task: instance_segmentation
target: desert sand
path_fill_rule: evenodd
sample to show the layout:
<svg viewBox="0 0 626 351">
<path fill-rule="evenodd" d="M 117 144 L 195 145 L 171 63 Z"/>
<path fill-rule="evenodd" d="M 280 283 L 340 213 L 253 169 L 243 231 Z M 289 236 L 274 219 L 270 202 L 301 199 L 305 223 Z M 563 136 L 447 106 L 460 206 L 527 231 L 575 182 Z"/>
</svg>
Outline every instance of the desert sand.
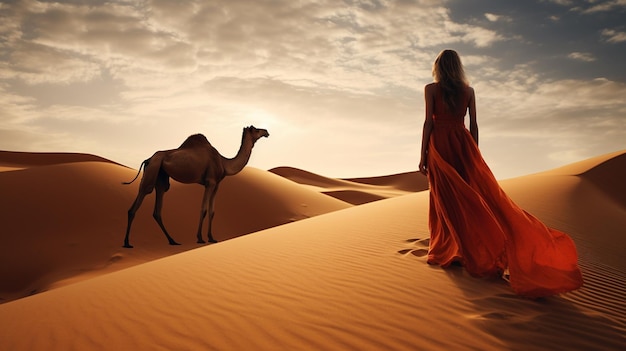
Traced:
<svg viewBox="0 0 626 351">
<path fill-rule="evenodd" d="M 165 197 L 164 222 L 180 246 L 170 246 L 152 218 L 153 195 L 147 197 L 133 224 L 133 249 L 122 248 L 127 211 L 136 194 L 138 184 L 120 185 L 133 178 L 137 171 L 92 155 L 0 152 L 0 284 L 0 350 L 490 350 L 618 350 L 626 348 L 626 190 L 626 150 L 541 173 L 500 181 L 503 188 L 518 204 L 550 226 L 570 234 L 578 248 L 585 286 L 577 291 L 534 301 L 514 295 L 504 280 L 473 279 L 460 267 L 442 268 L 426 264 L 428 198 L 427 181 L 417 173 L 353 179 L 333 179 L 285 166 L 266 171 L 249 167 L 239 174 L 225 179 L 216 200 L 215 237 L 221 242 L 207 246 L 194 243 L 202 187 L 175 183 Z"/>
</svg>

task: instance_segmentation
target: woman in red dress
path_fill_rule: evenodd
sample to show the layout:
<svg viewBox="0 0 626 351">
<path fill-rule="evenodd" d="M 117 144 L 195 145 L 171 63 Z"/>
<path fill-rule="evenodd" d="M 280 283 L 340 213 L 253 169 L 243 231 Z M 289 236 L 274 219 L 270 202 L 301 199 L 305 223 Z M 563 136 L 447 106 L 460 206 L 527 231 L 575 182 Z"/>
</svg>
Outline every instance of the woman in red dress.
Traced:
<svg viewBox="0 0 626 351">
<path fill-rule="evenodd" d="M 462 264 L 470 274 L 477 277 L 498 277 L 508 272 L 510 285 L 517 294 L 533 298 L 552 295 L 577 289 L 583 285 L 582 276 L 578 266 L 576 248 L 571 238 L 564 233 L 547 227 L 539 220 L 516 205 L 503 191 L 482 157 L 478 147 L 478 130 L 474 89 L 468 85 L 460 58 L 454 50 L 444 50 L 437 57 L 433 66 L 434 82 L 425 86 L 425 119 L 419 168 L 422 173 L 428 176 L 430 188 L 430 205 L 429 212 L 430 244 L 427 263 L 446 267 L 455 262 Z M 468 109 L 470 130 L 465 129 L 464 118 Z"/>
</svg>

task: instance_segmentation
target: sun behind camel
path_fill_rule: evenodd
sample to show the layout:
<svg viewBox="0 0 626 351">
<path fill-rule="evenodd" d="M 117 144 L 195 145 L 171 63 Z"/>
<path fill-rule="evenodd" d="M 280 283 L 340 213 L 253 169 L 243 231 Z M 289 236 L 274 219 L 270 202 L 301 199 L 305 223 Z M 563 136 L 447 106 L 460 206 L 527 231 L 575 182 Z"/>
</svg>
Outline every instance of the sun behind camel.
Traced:
<svg viewBox="0 0 626 351">
<path fill-rule="evenodd" d="M 137 179 L 143 166 L 144 170 L 137 197 L 128 211 L 128 223 L 123 247 L 132 248 L 129 242 L 130 229 L 136 212 L 141 205 L 145 196 L 156 190 L 155 206 L 153 216 L 168 240 L 170 245 L 180 245 L 169 235 L 162 221 L 161 214 L 164 193 L 170 189 L 169 178 L 185 184 L 202 184 L 205 188 L 200 213 L 200 220 L 197 233 L 197 243 L 204 243 L 201 232 L 204 219 L 208 215 L 208 242 L 217 242 L 212 236 L 212 222 L 214 215 L 214 201 L 220 182 L 227 176 L 235 175 L 241 171 L 249 161 L 254 144 L 260 137 L 269 137 L 268 131 L 264 129 L 258 129 L 253 126 L 244 127 L 241 145 L 237 155 L 231 159 L 223 157 L 209 142 L 203 134 L 190 135 L 178 149 L 158 151 L 150 158 L 142 162 L 136 177 L 131 181 L 122 184 L 130 184 Z"/>
</svg>

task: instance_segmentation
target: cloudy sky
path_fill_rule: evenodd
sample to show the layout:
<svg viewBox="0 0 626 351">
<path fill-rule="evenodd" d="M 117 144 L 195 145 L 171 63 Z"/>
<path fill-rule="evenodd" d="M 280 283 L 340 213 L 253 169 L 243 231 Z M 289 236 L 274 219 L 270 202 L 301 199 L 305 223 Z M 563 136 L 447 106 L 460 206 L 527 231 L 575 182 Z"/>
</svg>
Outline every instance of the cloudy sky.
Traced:
<svg viewBox="0 0 626 351">
<path fill-rule="evenodd" d="M 175 148 L 190 134 L 203 133 L 224 156 L 233 157 L 240 145 L 242 127 L 250 125 L 267 128 L 272 136 L 257 143 L 249 165 L 263 169 L 289 165 L 332 177 L 385 175 L 417 169 L 424 116 L 423 86 L 431 81 L 431 64 L 440 50 L 451 47 L 460 53 L 476 94 L 482 153 L 499 179 L 523 175 L 626 148 L 626 0 L 443 1 L 425 0 L 265 0 L 43 1 L 0 1 L 0 150 L 78 152 L 96 154 L 135 168 L 156 150 Z"/>
</svg>

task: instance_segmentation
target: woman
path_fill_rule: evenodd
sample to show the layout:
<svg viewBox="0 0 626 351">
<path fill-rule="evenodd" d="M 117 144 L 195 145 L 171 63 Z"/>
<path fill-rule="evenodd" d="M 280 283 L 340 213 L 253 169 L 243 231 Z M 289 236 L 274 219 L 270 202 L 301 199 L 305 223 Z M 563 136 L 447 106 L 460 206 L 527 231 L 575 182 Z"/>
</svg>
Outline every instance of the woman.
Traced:
<svg viewBox="0 0 626 351">
<path fill-rule="evenodd" d="M 510 284 L 517 294 L 529 297 L 542 297 L 573 290 L 582 286 L 582 276 L 577 264 L 577 255 L 574 243 L 566 234 L 547 227 L 536 218 L 517 206 L 502 190 L 478 150 L 478 127 L 476 119 L 475 93 L 466 80 L 462 64 L 458 54 L 452 50 L 444 50 L 437 57 L 433 66 L 434 82 L 425 86 L 425 119 L 419 168 L 422 173 L 428 176 L 430 187 L 430 207 L 429 212 L 430 244 L 427 263 L 446 267 L 454 262 L 463 265 L 470 274 L 479 277 L 498 277 L 508 272 Z M 469 108 L 470 131 L 465 128 L 464 118 Z"/>
</svg>

